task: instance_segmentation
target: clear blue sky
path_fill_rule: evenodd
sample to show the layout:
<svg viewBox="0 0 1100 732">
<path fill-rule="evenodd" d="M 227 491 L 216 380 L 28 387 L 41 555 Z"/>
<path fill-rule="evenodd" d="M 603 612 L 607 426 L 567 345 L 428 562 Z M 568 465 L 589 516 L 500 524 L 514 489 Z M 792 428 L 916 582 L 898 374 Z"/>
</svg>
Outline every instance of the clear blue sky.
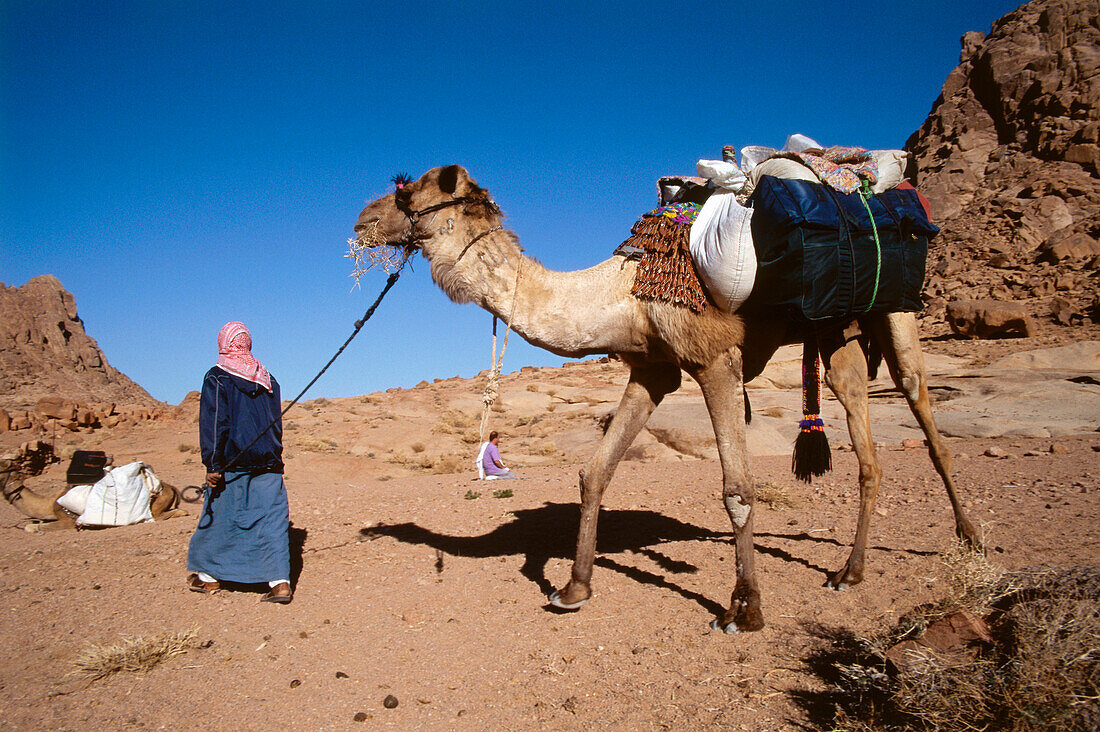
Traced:
<svg viewBox="0 0 1100 732">
<path fill-rule="evenodd" d="M 178 403 L 216 358 L 216 332 L 228 320 L 243 320 L 253 330 L 254 352 L 280 379 L 286 396 L 297 394 L 344 340 L 385 280 L 376 272 L 353 292 L 345 242 L 363 204 L 390 190 L 390 176 L 458 162 L 494 194 L 528 253 L 555 270 L 584 268 L 608 257 L 637 217 L 655 204 L 654 181 L 664 173 L 693 173 L 696 159 L 719 157 L 722 144 L 782 144 L 787 134 L 800 131 L 825 143 L 900 148 L 927 115 L 958 55 L 960 35 L 989 26 L 1020 3 L 1009 0 L 903 2 L 601 3 L 451 2 L 24 2 L 0 1 L 0 282 L 19 286 L 37 274 L 52 273 L 75 295 L 81 319 L 110 362 L 163 401 Z M 490 366 L 491 316 L 473 305 L 455 306 L 431 283 L 424 260 L 417 259 L 349 349 L 305 398 L 346 396 L 479 371 Z M 504 371 L 562 361 L 515 338 L 509 344 Z"/>
</svg>

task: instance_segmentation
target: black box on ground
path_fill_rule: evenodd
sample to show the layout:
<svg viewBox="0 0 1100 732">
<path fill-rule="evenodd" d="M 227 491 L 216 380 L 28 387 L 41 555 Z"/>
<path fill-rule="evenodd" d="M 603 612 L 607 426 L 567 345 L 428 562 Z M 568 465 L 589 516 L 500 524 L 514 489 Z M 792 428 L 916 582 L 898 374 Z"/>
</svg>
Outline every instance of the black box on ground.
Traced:
<svg viewBox="0 0 1100 732">
<path fill-rule="evenodd" d="M 94 484 L 105 476 L 105 468 L 110 458 L 102 451 L 90 451 L 78 450 L 74 453 L 67 471 L 66 482 L 71 485 L 81 485 Z"/>
</svg>

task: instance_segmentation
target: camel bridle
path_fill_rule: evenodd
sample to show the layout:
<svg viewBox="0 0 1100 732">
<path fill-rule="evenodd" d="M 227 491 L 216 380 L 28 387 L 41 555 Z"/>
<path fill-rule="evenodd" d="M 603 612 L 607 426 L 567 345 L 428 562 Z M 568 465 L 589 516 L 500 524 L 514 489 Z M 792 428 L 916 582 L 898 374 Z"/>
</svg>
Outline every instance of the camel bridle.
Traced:
<svg viewBox="0 0 1100 732">
<path fill-rule="evenodd" d="M 484 206 L 491 214 L 500 214 L 500 210 L 493 200 L 486 195 L 474 196 L 452 196 L 452 199 L 418 209 L 411 209 L 402 199 L 400 195 L 395 194 L 395 207 L 405 215 L 409 222 L 409 229 L 402 242 L 405 247 L 417 247 L 417 227 L 423 215 L 458 206 L 465 206 L 467 211 L 473 206 Z M 474 243 L 493 232 L 503 230 L 499 224 L 476 236 L 467 244 L 459 255 L 458 260 L 465 254 Z"/>
</svg>

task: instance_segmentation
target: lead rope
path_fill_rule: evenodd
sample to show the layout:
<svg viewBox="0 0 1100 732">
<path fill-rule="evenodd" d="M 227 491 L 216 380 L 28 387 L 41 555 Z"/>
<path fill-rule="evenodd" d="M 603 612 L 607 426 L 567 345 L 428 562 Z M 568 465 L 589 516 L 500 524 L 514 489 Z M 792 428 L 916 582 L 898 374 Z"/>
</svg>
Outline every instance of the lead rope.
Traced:
<svg viewBox="0 0 1100 732">
<path fill-rule="evenodd" d="M 405 265 L 408 261 L 411 250 L 406 250 L 396 271 L 390 274 L 385 285 L 375 300 L 366 311 L 361 319 L 355 321 L 355 327 L 352 333 L 327 363 L 296 397 L 243 449 L 237 455 L 223 470 L 223 475 L 228 472 L 253 445 L 277 423 L 283 418 L 286 414 L 316 382 L 342 353 L 372 316 L 383 298 L 397 281 Z M 199 492 L 200 497 L 205 492 L 206 487 L 204 483 Z"/>
<path fill-rule="evenodd" d="M 490 412 L 499 395 L 498 386 L 499 376 L 507 346 L 508 338 L 516 307 L 516 299 L 520 277 L 520 267 L 517 271 L 512 297 L 512 307 L 506 323 L 506 329 L 498 359 L 496 351 L 497 337 L 497 316 L 493 320 L 492 363 L 486 386 L 483 393 L 483 411 L 479 431 L 479 444 L 485 442 L 486 429 Z"/>
</svg>

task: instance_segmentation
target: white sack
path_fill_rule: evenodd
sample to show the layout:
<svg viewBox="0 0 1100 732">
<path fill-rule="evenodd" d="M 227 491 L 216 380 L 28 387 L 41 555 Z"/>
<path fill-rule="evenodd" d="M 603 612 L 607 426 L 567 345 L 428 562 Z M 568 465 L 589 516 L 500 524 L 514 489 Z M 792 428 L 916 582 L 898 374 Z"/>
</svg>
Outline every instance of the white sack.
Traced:
<svg viewBox="0 0 1100 732">
<path fill-rule="evenodd" d="M 73 487 L 62 496 L 55 501 L 60 505 L 67 510 L 77 515 L 84 513 L 89 492 L 93 489 L 93 485 L 78 485 Z"/>
<path fill-rule="evenodd" d="M 749 175 L 749 179 L 744 192 L 750 195 L 758 184 L 761 177 L 765 175 L 783 179 L 795 179 L 820 184 L 820 180 L 810 168 L 801 162 L 787 158 L 771 158 L 754 167 Z"/>
<path fill-rule="evenodd" d="M 93 486 L 87 497 L 86 507 L 77 520 L 79 525 L 116 526 L 129 525 L 153 520 L 150 509 L 151 496 L 149 487 L 155 484 L 159 488 L 159 482 L 148 465 L 140 462 L 134 462 L 111 470 Z"/>
<path fill-rule="evenodd" d="M 698 160 L 697 165 L 697 173 L 699 177 L 707 178 L 716 188 L 726 189 L 739 193 L 748 180 L 745 174 L 735 163 L 722 160 Z"/>
<path fill-rule="evenodd" d="M 871 150 L 876 159 L 878 168 L 878 180 L 871 190 L 875 193 L 881 193 L 896 188 L 904 179 L 904 173 L 908 156 L 908 151 L 891 149 L 889 150 Z"/>
<path fill-rule="evenodd" d="M 689 246 L 695 267 L 710 295 L 723 310 L 733 313 L 748 298 L 754 283 L 757 267 L 757 263 L 750 227 L 752 210 L 741 205 L 732 191 L 718 189 L 704 204 L 691 228 Z"/>
<path fill-rule="evenodd" d="M 752 172 L 756 166 L 773 156 L 778 152 L 801 152 L 808 149 L 815 148 L 822 149 L 821 145 L 813 139 L 799 133 L 789 135 L 781 151 L 771 147 L 753 145 L 744 147 L 741 152 L 741 168 L 744 173 L 748 174 Z"/>
</svg>

